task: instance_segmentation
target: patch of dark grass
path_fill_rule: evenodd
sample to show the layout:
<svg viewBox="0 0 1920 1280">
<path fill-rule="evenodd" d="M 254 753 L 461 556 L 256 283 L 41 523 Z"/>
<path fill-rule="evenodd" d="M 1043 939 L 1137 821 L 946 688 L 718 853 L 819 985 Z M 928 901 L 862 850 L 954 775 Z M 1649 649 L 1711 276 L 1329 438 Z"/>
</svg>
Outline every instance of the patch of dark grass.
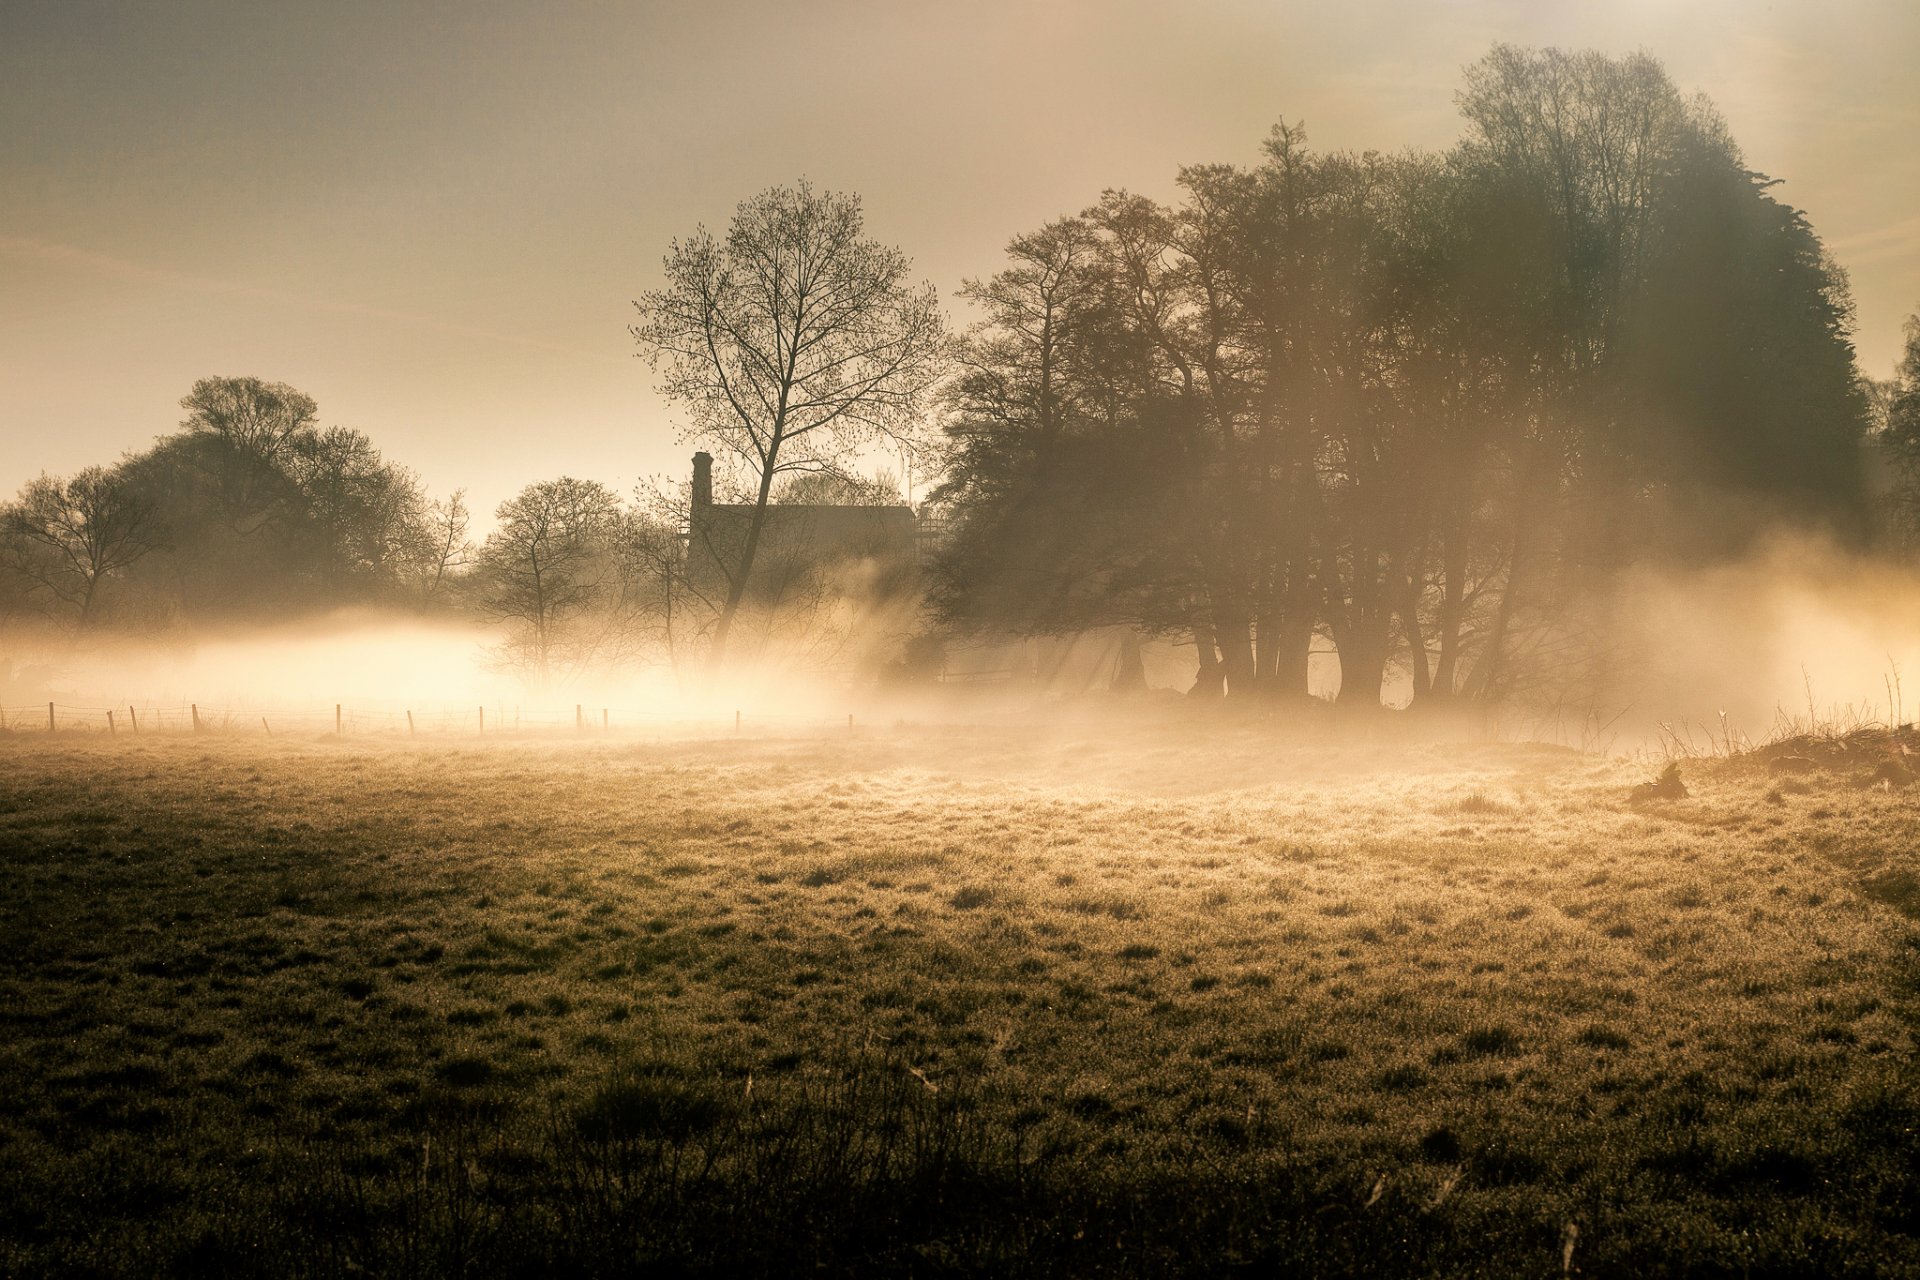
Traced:
<svg viewBox="0 0 1920 1280">
<path fill-rule="evenodd" d="M 995 893 L 989 886 L 979 885 L 965 885 L 956 891 L 950 899 L 950 905 L 957 910 L 974 910 L 991 904 L 995 899 Z"/>
<path fill-rule="evenodd" d="M 443 1083 L 458 1088 L 477 1088 L 495 1082 L 499 1076 L 498 1068 L 491 1060 L 481 1057 L 464 1055 L 446 1060 L 435 1067 L 435 1077 Z"/>
<path fill-rule="evenodd" d="M 278 1050 L 262 1049 L 247 1056 L 239 1065 L 240 1071 L 245 1074 L 270 1076 L 288 1078 L 301 1074 L 304 1068 Z"/>
<path fill-rule="evenodd" d="M 666 1075 L 632 1074 L 600 1084 L 576 1109 L 572 1118 L 573 1131 L 590 1144 L 615 1145 L 639 1142 L 683 1143 L 718 1126 L 729 1114 L 724 1104 L 705 1090 Z"/>
<path fill-rule="evenodd" d="M 1875 875 L 1862 882 L 1861 891 L 1870 899 L 1890 907 L 1908 919 L 1920 920 L 1920 876 L 1908 869 L 1896 869 Z"/>
<path fill-rule="evenodd" d="M 1518 1052 L 1521 1044 L 1518 1034 L 1509 1027 L 1501 1024 L 1494 1024 L 1471 1028 L 1459 1038 L 1459 1047 L 1462 1053 L 1470 1057 L 1507 1056 Z"/>
<path fill-rule="evenodd" d="M 1460 1161 L 1464 1149 L 1461 1140 L 1450 1126 L 1440 1125 L 1428 1131 L 1421 1139 L 1418 1145 L 1421 1160 L 1450 1164 Z"/>
<path fill-rule="evenodd" d="M 1413 1064 L 1402 1064 L 1379 1071 L 1372 1077 L 1371 1084 L 1376 1091 L 1387 1093 L 1410 1093 L 1424 1088 L 1431 1082 L 1431 1078 L 1425 1070 Z"/>
<path fill-rule="evenodd" d="M 1514 1139 L 1502 1136 L 1489 1140 L 1472 1151 L 1468 1159 L 1470 1175 L 1478 1182 L 1493 1187 L 1525 1186 L 1540 1182 L 1549 1176 L 1550 1166 L 1539 1154 Z"/>
<path fill-rule="evenodd" d="M 1352 1048 L 1342 1040 L 1321 1038 L 1311 1041 L 1306 1047 L 1306 1057 L 1311 1061 L 1319 1063 L 1328 1063 L 1346 1060 L 1352 1056 Z"/>
<path fill-rule="evenodd" d="M 1594 1022 L 1582 1028 L 1575 1036 L 1576 1043 L 1595 1049 L 1623 1051 L 1631 1048 L 1631 1041 L 1626 1035 L 1613 1028 Z"/>
<path fill-rule="evenodd" d="M 1071 899 L 1062 904 L 1068 911 L 1087 916 L 1106 916 L 1119 921 L 1139 920 L 1142 915 L 1140 907 L 1132 900 L 1117 896 L 1107 895 L 1103 896 L 1084 896 Z"/>
</svg>

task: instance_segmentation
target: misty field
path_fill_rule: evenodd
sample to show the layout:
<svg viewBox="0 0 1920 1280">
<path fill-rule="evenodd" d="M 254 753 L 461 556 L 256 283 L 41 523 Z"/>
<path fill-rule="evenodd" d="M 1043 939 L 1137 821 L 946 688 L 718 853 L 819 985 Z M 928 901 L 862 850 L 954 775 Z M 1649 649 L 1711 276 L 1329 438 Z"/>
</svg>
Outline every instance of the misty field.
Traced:
<svg viewBox="0 0 1920 1280">
<path fill-rule="evenodd" d="M 1283 743 L 1259 728 L 1187 722 L 906 730 L 788 739 L 468 745 L 24 734 L 0 736 L 0 1272 L 8 1275 L 1087 1274 L 1920 1275 L 1920 794 L 1871 784 L 1872 755 L 1684 763 L 1691 798 L 1629 802 L 1653 768 L 1540 746 Z"/>
</svg>

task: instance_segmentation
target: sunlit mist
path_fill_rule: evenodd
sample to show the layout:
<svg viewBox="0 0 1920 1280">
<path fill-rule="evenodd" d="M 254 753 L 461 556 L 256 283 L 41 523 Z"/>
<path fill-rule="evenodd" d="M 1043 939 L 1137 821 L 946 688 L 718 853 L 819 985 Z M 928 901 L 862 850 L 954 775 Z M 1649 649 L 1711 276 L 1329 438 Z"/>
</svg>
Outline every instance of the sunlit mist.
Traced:
<svg viewBox="0 0 1920 1280">
<path fill-rule="evenodd" d="M 1376 3 L 670 4 L 10 0 L 0 8 L 0 1277 L 941 1278 L 1920 1276 L 1920 7 L 1907 0 L 1380 0 Z"/>
</svg>

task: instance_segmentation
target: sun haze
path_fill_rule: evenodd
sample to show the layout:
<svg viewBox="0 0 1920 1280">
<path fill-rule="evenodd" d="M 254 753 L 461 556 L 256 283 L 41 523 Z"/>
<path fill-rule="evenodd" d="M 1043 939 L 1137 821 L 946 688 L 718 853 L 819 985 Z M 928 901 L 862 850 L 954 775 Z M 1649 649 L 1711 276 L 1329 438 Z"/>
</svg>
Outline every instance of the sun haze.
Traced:
<svg viewBox="0 0 1920 1280">
<path fill-rule="evenodd" d="M 1249 160 L 1275 119 L 1304 119 L 1316 147 L 1444 148 L 1463 132 L 1453 100 L 1462 69 L 1495 41 L 1654 53 L 1680 86 L 1717 102 L 1752 166 L 1779 176 L 1853 278 L 1862 369 L 1886 377 L 1920 288 L 1920 167 L 1904 162 L 1920 129 L 1920 10 L 1902 0 L 1640 0 L 1606 5 L 1459 0 L 1311 6 L 1217 0 L 1178 6 L 1061 0 L 1040 4 L 458 4 L 353 1 L 323 5 L 13 1 L 0 18 L 0 489 L 142 448 L 178 423 L 177 400 L 204 375 L 253 375 L 294 384 L 317 398 L 324 419 L 364 430 L 438 492 L 465 485 L 482 517 L 529 478 L 566 472 L 620 481 L 685 469 L 685 450 L 626 333 L 631 300 L 658 282 L 663 247 L 701 222 L 720 226 L 747 192 L 801 176 L 864 196 L 870 226 L 945 294 L 996 269 L 1006 238 L 1123 186 L 1165 199 L 1181 163 Z"/>
<path fill-rule="evenodd" d="M 1920 7 L 1912 0 L 1269 0 L 794 3 L 0 0 L 0 1256 L 0 1276 L 849 1277 L 1920 1276 L 1920 715 L 1920 261 Z"/>
</svg>

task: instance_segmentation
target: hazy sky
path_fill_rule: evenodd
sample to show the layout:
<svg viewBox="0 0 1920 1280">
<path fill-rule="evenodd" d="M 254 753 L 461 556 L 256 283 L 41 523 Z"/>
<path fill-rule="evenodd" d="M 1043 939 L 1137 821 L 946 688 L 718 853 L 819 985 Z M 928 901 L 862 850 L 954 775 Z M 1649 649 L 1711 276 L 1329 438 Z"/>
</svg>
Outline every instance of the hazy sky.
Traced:
<svg viewBox="0 0 1920 1280">
<path fill-rule="evenodd" d="M 1852 274 L 1864 368 L 1883 377 L 1896 357 L 1901 319 L 1920 305 L 1920 3 L 1915 0 L 1194 0 L 1163 4 L 1030 0 L 1025 3 L 492 3 L 485 0 L 168 1 L 0 0 L 0 490 L 142 447 L 178 423 L 177 401 L 198 376 L 244 373 L 289 382 L 319 399 L 323 421 L 361 428 L 438 492 L 463 484 L 486 510 L 526 482 L 569 472 L 628 488 L 643 475 L 684 471 L 687 452 L 626 332 L 633 297 L 656 281 L 667 242 L 702 221 L 722 226 L 737 199 L 797 176 L 864 195 L 870 232 L 907 250 L 944 293 L 995 268 L 1006 239 L 1121 186 L 1165 197 L 1181 162 L 1250 161 L 1276 117 L 1303 118 L 1318 148 L 1444 147 L 1461 132 L 1452 99 L 1463 68 L 1496 40 L 1655 53 L 1680 85 L 1717 101 L 1753 166 L 1778 176 Z"/>
</svg>

